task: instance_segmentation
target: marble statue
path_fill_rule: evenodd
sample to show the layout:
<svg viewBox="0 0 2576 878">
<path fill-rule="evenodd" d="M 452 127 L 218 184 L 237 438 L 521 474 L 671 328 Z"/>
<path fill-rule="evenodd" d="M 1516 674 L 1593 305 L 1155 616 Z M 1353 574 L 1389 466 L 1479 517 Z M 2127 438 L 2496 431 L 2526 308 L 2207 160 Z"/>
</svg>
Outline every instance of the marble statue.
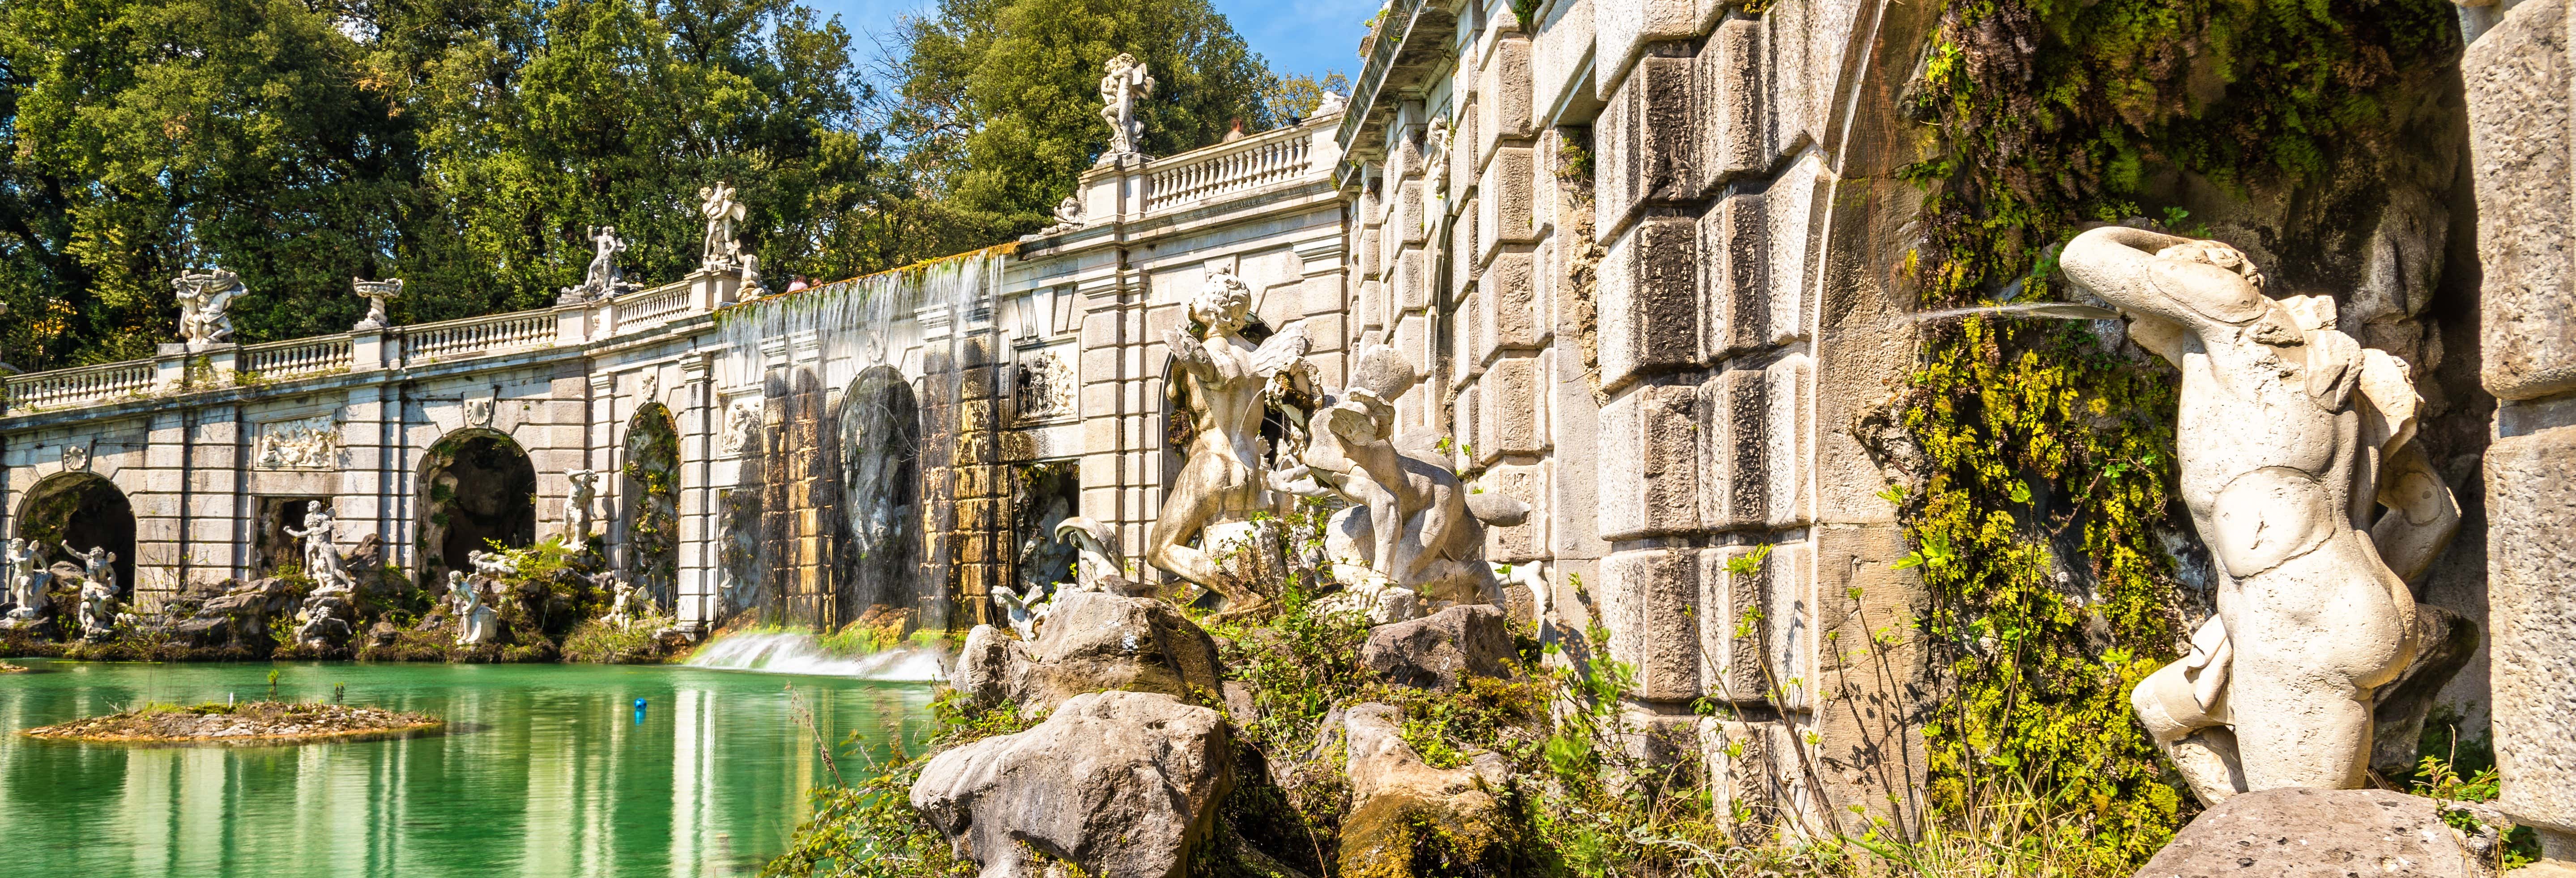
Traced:
<svg viewBox="0 0 2576 878">
<path fill-rule="evenodd" d="M 1429 127 L 1421 159 L 1424 164 L 1422 183 L 1422 198 L 1428 203 L 1422 213 L 1422 228 L 1435 230 L 1448 214 L 1444 206 L 1449 190 L 1448 183 L 1452 134 L 1447 121 L 1435 121 Z"/>
<path fill-rule="evenodd" d="M 622 272 L 615 264 L 615 256 L 629 249 L 629 244 L 617 237 L 614 225 L 589 227 L 586 237 L 593 243 L 594 255 L 587 267 L 584 282 L 578 286 L 563 288 L 557 304 L 573 304 L 600 300 L 614 296 L 630 286 L 624 282 Z"/>
<path fill-rule="evenodd" d="M 305 572 L 316 583 L 315 594 L 346 594 L 354 591 L 356 582 L 336 548 L 336 517 L 328 507 L 316 505 L 305 515 L 303 531 L 290 526 L 284 532 L 301 540 Z"/>
<path fill-rule="evenodd" d="M 1078 196 L 1068 195 L 1050 212 L 1056 223 L 1044 228 L 1031 237 L 1043 237 L 1080 229 L 1083 225 L 1083 205 Z"/>
<path fill-rule="evenodd" d="M 197 353 L 231 340 L 232 328 L 227 311 L 230 302 L 246 293 L 246 288 L 235 272 L 216 267 L 209 272 L 184 272 L 171 282 L 181 310 L 179 329 L 188 352 Z"/>
<path fill-rule="evenodd" d="M 996 585 L 992 592 L 996 603 L 1001 606 L 1010 625 L 1024 641 L 1035 640 L 1038 627 L 1049 614 L 1052 602 L 1041 595 L 1039 587 L 1031 586 L 1025 595 L 1007 585 Z"/>
<path fill-rule="evenodd" d="M 11 619 L 31 620 L 41 617 L 46 609 L 46 588 L 52 576 L 43 563 L 44 550 L 41 544 L 22 538 L 12 538 L 8 544 L 5 557 L 9 570 L 9 601 L 17 607 L 9 613 Z"/>
<path fill-rule="evenodd" d="M 1138 153 L 1143 129 L 1143 121 L 1134 114 L 1138 100 L 1151 95 L 1155 85 L 1146 65 L 1131 54 L 1121 53 L 1106 63 L 1104 76 L 1100 82 L 1099 91 L 1105 105 L 1099 113 L 1112 130 L 1110 143 L 1100 162 L 1105 165 L 1122 156 Z"/>
<path fill-rule="evenodd" d="M 496 634 L 496 611 L 482 600 L 480 590 L 459 571 L 449 571 L 447 579 L 449 608 L 458 625 L 458 634 L 454 644 L 461 646 L 476 646 L 491 642 Z"/>
<path fill-rule="evenodd" d="M 565 502 L 566 543 L 577 550 L 586 542 L 595 523 L 597 471 L 585 469 L 577 469 L 566 472 L 570 485 L 570 494 Z"/>
<path fill-rule="evenodd" d="M 1105 593 L 1130 597 L 1151 597 L 1155 593 L 1154 585 L 1126 577 L 1126 562 L 1115 547 L 1116 535 L 1107 525 L 1081 516 L 1072 516 L 1060 521 L 1055 530 L 1056 539 L 1073 544 L 1077 552 L 1074 582 L 1057 584 L 1058 594 L 1067 590 Z"/>
<path fill-rule="evenodd" d="M 1274 488 L 1308 497 L 1341 497 L 1354 505 L 1335 514 L 1327 531 L 1327 549 L 1339 581 L 1357 597 L 1372 617 L 1402 613 L 1403 591 L 1421 597 L 1426 611 L 1461 603 L 1501 603 L 1501 584 L 1483 558 L 1484 526 L 1515 526 L 1527 517 L 1529 506 L 1502 494 L 1471 492 L 1443 460 L 1399 451 L 1393 441 L 1396 417 L 1393 400 L 1418 380 L 1412 365 L 1400 352 L 1383 344 L 1362 351 L 1349 388 L 1317 405 L 1305 430 L 1285 445 L 1290 465 L 1269 474 Z"/>
<path fill-rule="evenodd" d="M 706 221 L 702 242 L 702 271 L 719 272 L 736 268 L 736 258 L 741 254 L 740 244 L 736 237 L 736 225 L 747 217 L 747 208 L 735 198 L 737 190 L 724 181 L 699 190 L 700 203 L 699 214 Z"/>
<path fill-rule="evenodd" d="M 349 600 L 342 594 L 317 591 L 304 600 L 296 618 L 300 624 L 293 635 L 297 644 L 314 649 L 333 649 L 345 644 L 355 629 L 349 619 L 353 615 Z"/>
<path fill-rule="evenodd" d="M 505 553 L 479 550 L 471 550 L 468 554 L 469 563 L 473 568 L 476 575 L 497 579 L 515 575 L 517 571 L 515 564 Z"/>
<path fill-rule="evenodd" d="M 1347 108 L 1348 98 L 1340 93 L 1328 91 L 1323 93 L 1309 115 L 1309 118 L 1318 118 L 1343 113 Z"/>
<path fill-rule="evenodd" d="M 2138 717 L 2206 805 L 2240 792 L 2286 787 L 2357 788 L 2364 786 L 2371 748 L 2373 691 L 2397 678 L 2417 651 L 2414 602 L 2406 579 L 2421 575 L 2458 527 L 2458 505 L 2413 439 L 2418 398 L 2404 362 L 2337 331 L 2332 299 L 2321 296 L 2268 298 L 2260 271 L 2229 245 L 2123 227 L 2088 230 L 2066 246 L 2061 259 L 2066 275 L 2128 316 L 2133 340 L 2180 367 L 2182 378 L 2176 440 L 2181 495 L 2218 568 L 2217 614 L 2194 633 L 2190 655 L 2152 674 L 2131 693 Z"/>
<path fill-rule="evenodd" d="M 77 551 L 68 542 L 60 544 L 70 556 L 81 561 L 84 572 L 85 582 L 103 585 L 111 596 L 121 594 L 120 584 L 113 564 L 118 558 L 117 554 L 96 546 L 86 552 Z"/>
<path fill-rule="evenodd" d="M 736 297 L 756 297 L 763 294 L 758 256 L 751 252 L 745 251 L 738 254 L 736 261 L 739 280 L 736 293 Z"/>
<path fill-rule="evenodd" d="M 84 639 L 95 642 L 111 638 L 116 620 L 116 594 L 112 576 L 105 582 L 94 579 L 85 579 L 81 587 L 78 619 Z"/>
<path fill-rule="evenodd" d="M 1299 362 L 1310 345 L 1302 324 L 1289 327 L 1256 346 L 1240 333 L 1252 318 L 1250 288 L 1229 270 L 1215 267 L 1187 309 L 1195 327 L 1173 327 L 1165 337 L 1172 356 L 1172 377 L 1167 387 L 1191 434 L 1183 462 L 1158 517 L 1147 534 L 1146 562 L 1225 597 L 1226 605 L 1217 617 L 1232 618 L 1265 609 L 1269 603 L 1248 584 L 1258 575 L 1220 575 L 1224 556 L 1237 549 L 1251 549 L 1256 563 L 1265 539 L 1253 514 L 1267 510 L 1262 442 L 1259 431 L 1272 378 Z"/>
<path fill-rule="evenodd" d="M 719 452 L 725 454 L 739 454 L 751 449 L 762 423 L 763 407 L 759 399 L 735 401 L 727 410 L 724 428 L 719 440 Z"/>
<path fill-rule="evenodd" d="M 609 594 L 609 612 L 601 618 L 603 622 L 614 625 L 622 630 L 630 629 L 637 622 L 642 621 L 655 609 L 644 598 L 642 590 L 614 570 L 590 575 L 588 579 L 592 586 Z"/>
<path fill-rule="evenodd" d="M 405 282 L 400 279 L 390 279 L 382 281 L 369 281 L 353 278 L 353 287 L 356 294 L 369 299 L 369 309 L 366 316 L 352 327 L 352 331 L 364 331 L 384 329 L 392 326 L 387 310 L 387 301 L 400 296 Z"/>
</svg>

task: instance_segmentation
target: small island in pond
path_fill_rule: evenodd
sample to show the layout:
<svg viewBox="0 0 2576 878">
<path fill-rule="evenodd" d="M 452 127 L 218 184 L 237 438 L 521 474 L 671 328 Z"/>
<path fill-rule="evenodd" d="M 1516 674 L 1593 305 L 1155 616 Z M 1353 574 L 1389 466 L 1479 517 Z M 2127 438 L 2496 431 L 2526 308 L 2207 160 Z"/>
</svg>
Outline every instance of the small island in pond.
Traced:
<svg viewBox="0 0 2576 878">
<path fill-rule="evenodd" d="M 254 701 L 235 704 L 209 703 L 190 706 L 156 703 L 135 710 L 26 730 L 24 734 L 43 739 L 142 744 L 283 744 L 399 737 L 436 731 L 444 727 L 444 720 L 424 714 L 332 704 Z"/>
<path fill-rule="evenodd" d="M 12 673 L 25 672 L 29 670 L 28 668 L 10 663 L 5 661 L 0 661 L 0 674 L 7 674 Z"/>
</svg>

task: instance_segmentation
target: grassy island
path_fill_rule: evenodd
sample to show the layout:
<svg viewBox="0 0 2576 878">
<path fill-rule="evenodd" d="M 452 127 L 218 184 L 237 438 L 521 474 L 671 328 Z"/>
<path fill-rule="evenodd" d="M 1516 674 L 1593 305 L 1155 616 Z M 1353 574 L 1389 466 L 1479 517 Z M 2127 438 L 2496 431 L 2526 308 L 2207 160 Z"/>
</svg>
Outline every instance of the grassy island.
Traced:
<svg viewBox="0 0 2576 878">
<path fill-rule="evenodd" d="M 273 744 L 355 740 L 404 736 L 435 731 L 444 726 L 444 720 L 428 715 L 368 707 L 271 701 L 252 701 L 235 704 L 207 703 L 190 706 L 153 702 L 135 710 L 26 730 L 24 734 L 42 739 L 141 744 Z"/>
</svg>

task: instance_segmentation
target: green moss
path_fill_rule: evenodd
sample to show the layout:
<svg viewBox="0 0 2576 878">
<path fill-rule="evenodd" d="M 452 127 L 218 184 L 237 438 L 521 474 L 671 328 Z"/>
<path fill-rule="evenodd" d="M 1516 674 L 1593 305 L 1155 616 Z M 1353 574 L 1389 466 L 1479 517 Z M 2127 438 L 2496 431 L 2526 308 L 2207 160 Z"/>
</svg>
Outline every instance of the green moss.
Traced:
<svg viewBox="0 0 2576 878">
<path fill-rule="evenodd" d="M 1935 599 L 1921 626 L 1958 691 L 1940 702 L 1927 732 L 1934 806 L 1954 818 L 1979 818 L 1998 800 L 2036 803 L 2006 837 L 2027 848 L 2044 847 L 2078 873 L 2125 873 L 2162 845 L 2186 817 L 2185 799 L 2127 709 L 2126 690 L 2174 652 L 2180 628 L 2172 572 L 2156 531 L 2186 529 L 2172 490 L 2174 376 L 2160 362 L 2112 349 L 2080 325 L 1972 320 L 1929 327 L 1903 422 L 1929 463 L 1919 492 L 1895 491 L 1922 577 Z M 1912 111 L 1932 121 L 1938 152 L 1900 174 L 1926 188 L 1921 242 L 1905 259 L 1927 310 L 2002 297 L 2034 302 L 2060 296 L 2053 249 L 2087 222 L 2122 220 L 2160 207 L 2170 223 L 2184 217 L 2147 187 L 2161 168 L 2188 170 L 2235 192 L 2291 189 L 2390 139 L 2383 111 L 2406 71 L 2436 69 L 2458 50 L 2449 6 L 2418 0 L 1957 0 L 1948 5 Z"/>
</svg>

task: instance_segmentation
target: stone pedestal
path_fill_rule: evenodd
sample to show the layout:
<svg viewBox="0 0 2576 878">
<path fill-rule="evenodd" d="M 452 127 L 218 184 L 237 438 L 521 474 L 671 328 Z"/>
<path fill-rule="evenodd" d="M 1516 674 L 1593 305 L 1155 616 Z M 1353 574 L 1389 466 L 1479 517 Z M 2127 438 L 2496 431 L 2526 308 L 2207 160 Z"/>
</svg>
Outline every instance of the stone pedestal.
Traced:
<svg viewBox="0 0 2576 878">
<path fill-rule="evenodd" d="M 2478 252 L 2485 278 L 2481 293 L 2482 381 L 2500 401 L 2486 465 L 2494 736 L 2504 787 L 2499 805 L 2514 819 L 2539 831 L 2547 859 L 2538 868 L 2576 876 L 2576 718 L 2576 584 L 2567 561 L 2576 551 L 2576 384 L 2576 240 L 2576 180 L 2571 180 L 2571 149 L 2576 149 L 2576 127 L 2571 127 L 2571 56 L 2565 0 L 2529 0 L 2516 6 L 2466 50 L 2463 62 L 2479 218 Z"/>
</svg>

